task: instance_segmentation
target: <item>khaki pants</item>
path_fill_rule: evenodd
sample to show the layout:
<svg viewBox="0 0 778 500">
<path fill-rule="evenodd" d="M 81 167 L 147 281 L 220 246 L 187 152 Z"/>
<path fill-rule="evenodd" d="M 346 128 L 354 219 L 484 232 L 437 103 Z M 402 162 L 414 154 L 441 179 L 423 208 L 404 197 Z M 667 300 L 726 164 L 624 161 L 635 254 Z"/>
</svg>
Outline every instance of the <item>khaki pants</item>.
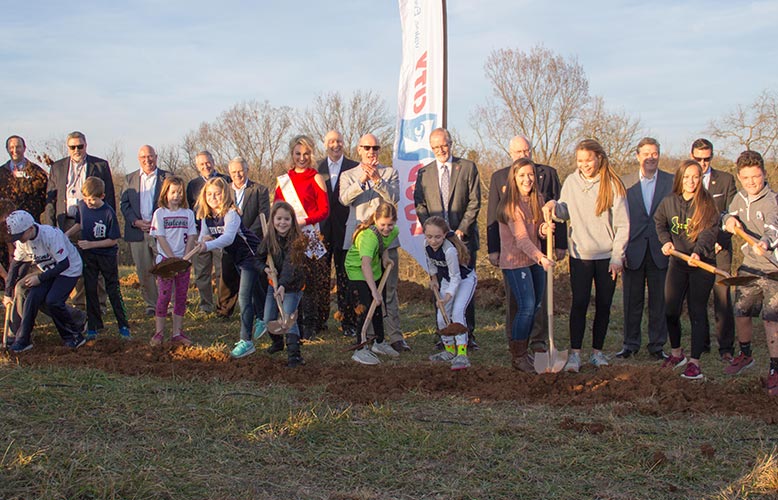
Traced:
<svg viewBox="0 0 778 500">
<path fill-rule="evenodd" d="M 214 300 L 213 278 L 219 283 L 221 275 L 221 262 L 222 250 L 214 250 L 210 252 L 200 253 L 195 256 L 193 260 L 193 265 L 195 276 L 195 282 L 199 292 L 201 300 L 199 305 L 200 310 L 207 313 L 215 312 L 217 305 Z"/>
<path fill-rule="evenodd" d="M 147 234 L 144 234 L 144 240 L 137 242 L 129 242 L 130 250 L 140 285 L 141 296 L 144 302 L 146 311 L 151 311 L 155 310 L 158 296 L 158 291 L 155 277 L 148 271 L 156 264 L 157 251 L 155 238 Z"/>
</svg>

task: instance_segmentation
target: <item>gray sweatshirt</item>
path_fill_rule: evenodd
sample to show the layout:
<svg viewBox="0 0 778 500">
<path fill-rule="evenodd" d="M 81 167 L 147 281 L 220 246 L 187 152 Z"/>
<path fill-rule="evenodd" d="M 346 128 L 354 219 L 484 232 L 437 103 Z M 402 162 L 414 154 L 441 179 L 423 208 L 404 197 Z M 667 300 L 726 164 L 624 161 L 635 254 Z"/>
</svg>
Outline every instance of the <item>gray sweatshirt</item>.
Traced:
<svg viewBox="0 0 778 500">
<path fill-rule="evenodd" d="M 778 201 L 775 193 L 766 185 L 755 197 L 749 197 L 743 190 L 739 191 L 730 204 L 728 212 L 722 219 L 722 228 L 729 218 L 735 217 L 743 224 L 745 232 L 758 240 L 766 243 L 772 252 L 767 254 L 776 259 L 776 252 L 775 247 L 778 242 Z M 749 245 L 743 243 L 742 250 L 744 257 L 742 266 L 765 272 L 771 272 L 777 269 L 764 258 L 755 254 Z"/>
<path fill-rule="evenodd" d="M 593 182 L 585 179 L 578 170 L 568 176 L 564 182 L 556 210 L 557 219 L 568 221 L 568 244 L 570 255 L 575 258 L 583 260 L 596 260 L 609 259 L 612 264 L 623 265 L 624 252 L 629 238 L 629 218 L 625 197 L 615 196 L 612 208 L 596 217 L 595 205 L 600 185 L 599 175 Z"/>
</svg>

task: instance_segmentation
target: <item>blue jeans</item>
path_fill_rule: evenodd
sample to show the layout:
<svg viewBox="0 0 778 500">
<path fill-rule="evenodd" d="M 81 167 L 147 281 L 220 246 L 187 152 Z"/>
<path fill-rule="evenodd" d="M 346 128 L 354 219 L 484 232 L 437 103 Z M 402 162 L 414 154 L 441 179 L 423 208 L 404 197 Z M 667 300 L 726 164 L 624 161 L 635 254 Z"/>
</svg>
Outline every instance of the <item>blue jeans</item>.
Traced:
<svg viewBox="0 0 778 500">
<path fill-rule="evenodd" d="M 256 317 L 260 317 L 264 303 L 264 291 L 260 284 L 260 272 L 256 263 L 253 259 L 250 259 L 238 267 L 240 274 L 240 282 L 238 296 L 239 305 L 241 312 L 241 324 L 240 339 L 248 341 L 252 340 L 254 320 Z"/>
<path fill-rule="evenodd" d="M 264 319 L 265 323 L 278 319 L 279 314 L 275 298 L 273 294 L 275 290 L 273 286 L 268 286 L 264 307 Z M 292 315 L 297 309 L 302 296 L 302 292 L 285 292 L 283 303 L 284 312 L 287 317 Z M 287 334 L 299 336 L 299 328 L 296 320 L 287 333 Z"/>
<path fill-rule="evenodd" d="M 509 285 L 518 307 L 512 324 L 511 335 L 511 340 L 525 340 L 529 337 L 536 313 L 540 308 L 545 287 L 545 272 L 540 265 L 536 264 L 528 267 L 513 269 L 503 269 L 504 278 Z"/>
<path fill-rule="evenodd" d="M 38 285 L 30 288 L 24 303 L 24 311 L 19 331 L 16 336 L 16 341 L 24 345 L 29 344 L 31 340 L 31 334 L 33 330 L 38 310 L 45 306 L 54 323 L 59 334 L 64 341 L 74 339 L 80 336 L 79 326 L 75 323 L 65 303 L 79 278 L 60 275 L 52 279 L 42 282 Z"/>
</svg>

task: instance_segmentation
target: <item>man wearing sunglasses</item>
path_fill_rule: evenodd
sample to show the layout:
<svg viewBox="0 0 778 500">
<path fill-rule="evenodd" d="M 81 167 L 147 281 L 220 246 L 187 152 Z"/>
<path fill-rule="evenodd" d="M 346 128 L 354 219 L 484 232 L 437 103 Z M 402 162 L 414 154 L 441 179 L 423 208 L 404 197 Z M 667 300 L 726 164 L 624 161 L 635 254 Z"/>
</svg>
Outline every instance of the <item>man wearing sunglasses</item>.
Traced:
<svg viewBox="0 0 778 500">
<path fill-rule="evenodd" d="M 691 158 L 699 163 L 702 168 L 702 183 L 711 195 L 719 213 L 724 214 L 737 192 L 734 177 L 729 173 L 711 168 L 711 164 L 713 156 L 713 145 L 709 140 L 701 138 L 694 141 L 691 147 Z M 729 288 L 724 285 L 714 284 L 713 291 L 716 330 L 719 346 L 719 352 L 722 361 L 729 363 L 733 360 L 734 330 L 734 318 Z M 721 230 L 718 235 L 716 246 L 716 267 L 727 272 L 731 272 L 732 260 L 732 250 L 731 233 Z M 706 339 L 705 351 L 710 352 L 710 339 Z"/>
<path fill-rule="evenodd" d="M 378 138 L 371 133 L 360 137 L 358 151 L 361 161 L 358 166 L 341 174 L 339 197 L 342 204 L 349 207 L 349 213 L 346 225 L 346 235 L 352 235 L 357 225 L 371 216 L 382 201 L 398 205 L 400 189 L 398 172 L 392 167 L 381 165 L 378 159 L 381 147 Z M 399 304 L 397 295 L 398 275 L 398 257 L 399 239 L 395 239 L 388 249 L 388 253 L 394 264 L 389 273 L 386 283 L 386 327 L 388 334 L 387 351 L 396 351 L 395 353 L 383 351 L 384 354 L 396 355 L 396 352 L 409 351 L 410 347 L 405 341 L 400 327 Z M 351 247 L 353 241 L 348 236 L 343 243 L 344 251 Z"/>
<path fill-rule="evenodd" d="M 51 165 L 47 188 L 46 208 L 41 222 L 60 228 L 64 233 L 75 224 L 75 219 L 78 209 L 78 203 L 83 197 L 81 190 L 83 183 L 87 177 L 93 176 L 102 179 L 105 184 L 104 201 L 116 212 L 116 206 L 115 191 L 110 166 L 106 160 L 87 154 L 87 142 L 84 134 L 78 131 L 74 131 L 67 135 L 68 156 L 55 162 Z M 85 310 L 85 299 L 83 287 L 83 279 L 79 279 L 75 287 L 76 295 L 73 299 L 74 305 L 80 309 Z M 104 285 L 101 277 L 99 289 L 101 310 L 105 310 L 106 296 Z"/>
</svg>

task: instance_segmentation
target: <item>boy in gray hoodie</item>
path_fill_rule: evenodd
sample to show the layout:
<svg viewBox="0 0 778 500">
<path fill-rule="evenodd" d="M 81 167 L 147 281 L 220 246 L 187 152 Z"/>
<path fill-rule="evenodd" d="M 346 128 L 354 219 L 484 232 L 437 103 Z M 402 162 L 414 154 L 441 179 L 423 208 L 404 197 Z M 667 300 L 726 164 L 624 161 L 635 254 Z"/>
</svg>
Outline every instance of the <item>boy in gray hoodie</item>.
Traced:
<svg viewBox="0 0 778 500">
<path fill-rule="evenodd" d="M 770 356 L 770 368 L 766 386 L 769 395 L 778 396 L 778 282 L 764 276 L 777 268 L 769 260 L 775 261 L 775 247 L 778 242 L 778 201 L 775 193 L 765 184 L 766 173 L 762 156 L 756 151 L 744 151 L 737 159 L 737 176 L 742 188 L 731 202 L 728 212 L 723 219 L 723 228 L 733 234 L 738 227 L 742 229 L 757 241 L 756 245 L 743 244 L 744 259 L 736 274 L 760 276 L 759 280 L 750 287 L 737 287 L 735 292 L 734 311 L 740 353 L 725 369 L 726 374 L 736 374 L 754 365 L 751 344 L 753 331 L 752 318 L 762 313 Z"/>
</svg>

